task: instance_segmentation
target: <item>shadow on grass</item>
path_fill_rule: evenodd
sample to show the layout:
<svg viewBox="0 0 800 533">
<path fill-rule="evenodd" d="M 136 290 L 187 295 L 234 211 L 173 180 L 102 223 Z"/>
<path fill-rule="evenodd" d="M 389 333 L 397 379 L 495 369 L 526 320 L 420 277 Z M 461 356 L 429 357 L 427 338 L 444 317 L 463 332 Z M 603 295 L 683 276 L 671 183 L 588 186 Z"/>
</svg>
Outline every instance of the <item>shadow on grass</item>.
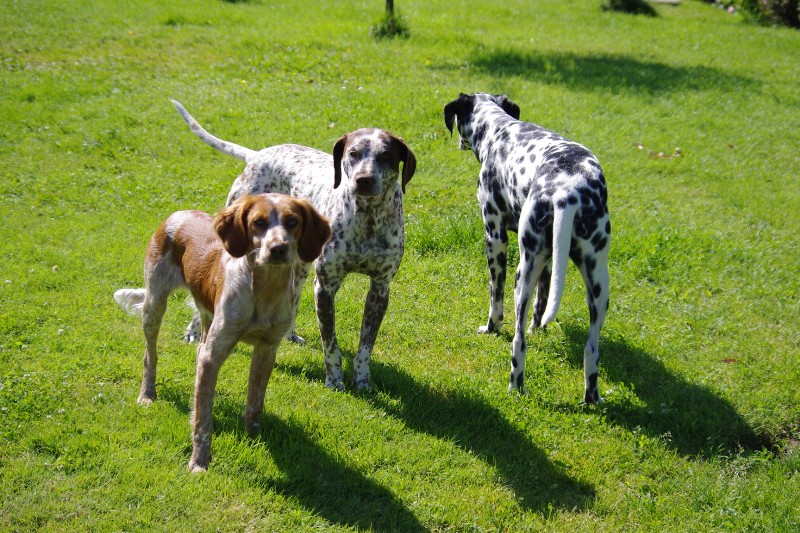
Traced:
<svg viewBox="0 0 800 533">
<path fill-rule="evenodd" d="M 707 387 L 690 383 L 668 369 L 651 354 L 620 339 L 608 338 L 601 335 L 601 373 L 611 380 L 629 387 L 644 406 L 627 402 L 606 402 L 599 408 L 609 421 L 632 430 L 639 428 L 651 437 L 660 438 L 668 434 L 664 442 L 682 455 L 708 457 L 722 453 L 760 450 L 771 445 L 765 438 L 759 437 L 729 402 L 719 397 Z M 570 346 L 570 363 L 580 369 L 583 364 L 583 352 L 587 331 L 577 325 L 561 325 Z M 576 410 L 581 408 L 576 404 L 571 407 Z"/>
<path fill-rule="evenodd" d="M 411 512 L 389 490 L 352 469 L 318 445 L 310 438 L 302 425 L 268 414 L 262 415 L 262 433 L 253 439 L 245 434 L 241 417 L 243 406 L 218 396 L 214 404 L 214 437 L 227 432 L 241 435 L 241 439 L 248 439 L 262 443 L 281 472 L 279 479 L 262 475 L 255 463 L 236 472 L 246 481 L 266 492 L 271 490 L 296 500 L 305 508 L 333 524 L 376 531 L 427 531 Z M 163 400 L 171 402 L 188 416 L 190 408 L 187 393 L 164 386 L 159 392 Z M 187 438 L 185 457 L 187 464 L 191 453 L 191 445 Z M 215 460 L 222 462 L 217 457 L 212 459 L 210 468 L 215 469 Z"/>
<path fill-rule="evenodd" d="M 546 515 L 554 509 L 586 509 L 595 498 L 595 491 L 590 485 L 574 480 L 549 460 L 545 452 L 538 448 L 521 432 L 512 426 L 501 413 L 478 395 L 468 395 L 459 391 L 435 389 L 417 383 L 412 376 L 392 366 L 373 360 L 371 364 L 374 386 L 384 394 L 365 393 L 363 397 L 377 408 L 404 422 L 408 428 L 452 443 L 473 454 L 497 469 L 506 484 L 514 490 L 521 507 Z M 307 368 L 281 366 L 282 370 L 299 377 Z"/>
<path fill-rule="evenodd" d="M 706 66 L 673 66 L 627 55 L 605 54 L 578 54 L 571 52 L 545 52 L 533 50 L 501 49 L 488 50 L 478 47 L 473 52 L 469 60 L 474 69 L 499 77 L 514 76 L 549 84 L 563 84 L 579 90 L 607 89 L 614 91 L 634 91 L 652 94 L 671 91 L 692 91 L 724 88 L 733 91 L 757 89 L 758 84 L 755 80 Z"/>
</svg>

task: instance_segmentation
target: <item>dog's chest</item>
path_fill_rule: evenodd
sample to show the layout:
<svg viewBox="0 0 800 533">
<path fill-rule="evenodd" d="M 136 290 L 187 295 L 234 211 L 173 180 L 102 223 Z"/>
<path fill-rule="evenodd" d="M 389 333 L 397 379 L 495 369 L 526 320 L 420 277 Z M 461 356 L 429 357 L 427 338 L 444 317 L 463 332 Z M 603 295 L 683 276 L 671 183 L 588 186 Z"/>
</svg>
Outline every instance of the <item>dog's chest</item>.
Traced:
<svg viewBox="0 0 800 533">
<path fill-rule="evenodd" d="M 390 214 L 377 212 L 364 212 L 352 210 L 343 212 L 332 221 L 332 238 L 326 246 L 320 261 L 326 270 L 330 272 L 335 268 L 342 276 L 348 272 L 357 272 L 372 276 L 393 275 L 400 263 L 404 250 L 404 229 L 402 221 L 402 210 L 396 211 Z"/>
<path fill-rule="evenodd" d="M 263 342 L 278 342 L 285 334 L 291 326 L 294 315 L 293 302 L 294 298 L 285 296 L 258 302 L 255 307 L 251 320 L 243 337 L 245 341 L 250 343 Z"/>
</svg>

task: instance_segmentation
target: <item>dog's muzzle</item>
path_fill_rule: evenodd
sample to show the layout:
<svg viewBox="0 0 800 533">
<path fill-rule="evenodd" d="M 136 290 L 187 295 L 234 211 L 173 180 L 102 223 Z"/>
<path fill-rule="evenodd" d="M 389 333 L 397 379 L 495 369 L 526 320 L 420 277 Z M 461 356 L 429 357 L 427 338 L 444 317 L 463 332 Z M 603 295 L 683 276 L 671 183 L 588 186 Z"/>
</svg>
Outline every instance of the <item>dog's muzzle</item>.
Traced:
<svg viewBox="0 0 800 533">
<path fill-rule="evenodd" d="M 378 194 L 377 187 L 377 179 L 371 175 L 357 177 L 355 180 L 356 189 L 355 193 L 359 196 L 375 196 Z"/>
</svg>

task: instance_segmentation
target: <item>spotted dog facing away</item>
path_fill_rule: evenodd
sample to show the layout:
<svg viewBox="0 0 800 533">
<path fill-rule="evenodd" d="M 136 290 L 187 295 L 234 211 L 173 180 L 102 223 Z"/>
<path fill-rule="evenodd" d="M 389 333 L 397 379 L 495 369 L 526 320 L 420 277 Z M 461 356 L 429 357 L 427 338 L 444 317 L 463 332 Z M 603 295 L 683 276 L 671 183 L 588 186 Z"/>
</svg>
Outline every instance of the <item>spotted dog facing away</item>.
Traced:
<svg viewBox="0 0 800 533">
<path fill-rule="evenodd" d="M 608 255 L 610 246 L 610 222 L 604 176 L 597 158 L 586 148 L 542 127 L 519 120 L 519 107 L 503 95 L 476 94 L 462 94 L 444 107 L 445 123 L 451 133 L 456 122 L 462 149 L 471 149 L 481 164 L 477 194 L 485 227 L 486 254 L 490 273 L 491 296 L 488 323 L 478 331 L 486 333 L 497 331 L 503 318 L 503 297 L 506 274 L 508 230 L 518 233 L 520 258 L 515 281 L 515 298 L 516 324 L 512 350 L 510 389 L 523 389 L 526 356 L 525 323 L 534 285 L 537 290 L 529 332 L 554 320 L 563 292 L 569 257 L 579 269 L 586 286 L 591 328 L 584 353 L 585 403 L 601 402 L 598 386 L 599 334 L 608 309 L 609 297 Z"/>
<path fill-rule="evenodd" d="M 212 403 L 219 370 L 239 340 L 254 345 L 244 417 L 247 430 L 258 431 L 266 387 L 272 371 L 279 343 L 291 326 L 295 314 L 294 275 L 297 268 L 314 260 L 330 236 L 327 220 L 316 212 L 309 202 L 278 194 L 242 197 L 215 217 L 199 211 L 179 211 L 169 216 L 151 238 L 145 260 L 145 289 L 122 289 L 114 293 L 115 300 L 129 313 L 141 312 L 146 343 L 143 376 L 138 402 L 150 405 L 156 398 L 157 337 L 170 293 L 180 287 L 189 287 L 202 319 L 202 331 L 196 359 L 197 366 L 192 417 L 193 449 L 189 467 L 194 472 L 205 471 L 209 465 L 212 427 Z"/>
<path fill-rule="evenodd" d="M 209 133 L 178 103 L 173 101 L 175 107 L 196 135 L 213 148 L 247 162 L 244 170 L 234 182 L 228 196 L 228 204 L 245 194 L 278 192 L 309 200 L 331 222 L 332 236 L 315 265 L 315 295 L 317 318 L 324 350 L 327 387 L 342 390 L 344 386 L 341 351 L 336 338 L 334 299 L 347 274 L 353 272 L 368 275 L 371 279 L 362 322 L 358 352 L 354 359 L 354 383 L 358 389 L 369 387 L 370 376 L 369 365 L 377 334 L 388 307 L 390 282 L 400 265 L 404 250 L 404 223 L 402 200 L 405 187 L 415 173 L 416 157 L 403 141 L 390 133 L 377 129 L 360 129 L 343 136 L 334 144 L 332 156 L 316 149 L 293 144 L 279 145 L 255 151 L 218 139 Z M 297 276 L 295 294 L 299 296 L 307 271 Z M 401 183 L 397 182 L 403 162 Z"/>
</svg>

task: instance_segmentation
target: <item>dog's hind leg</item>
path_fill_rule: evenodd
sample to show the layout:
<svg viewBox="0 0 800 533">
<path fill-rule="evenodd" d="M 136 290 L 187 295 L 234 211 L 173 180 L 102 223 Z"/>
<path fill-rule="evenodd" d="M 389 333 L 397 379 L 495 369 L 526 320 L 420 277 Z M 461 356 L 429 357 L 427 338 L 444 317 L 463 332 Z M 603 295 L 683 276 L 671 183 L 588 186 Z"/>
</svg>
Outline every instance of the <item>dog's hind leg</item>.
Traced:
<svg viewBox="0 0 800 533">
<path fill-rule="evenodd" d="M 584 402 L 588 404 L 598 403 L 602 401 L 599 391 L 598 384 L 599 343 L 600 331 L 607 313 L 609 301 L 608 245 L 596 255 L 586 256 L 579 266 L 587 291 L 587 304 L 589 309 L 590 319 L 589 334 L 584 352 L 584 369 L 585 387 Z"/>
<path fill-rule="evenodd" d="M 479 328 L 478 333 L 493 333 L 498 331 L 503 321 L 503 303 L 506 279 L 508 239 L 507 230 L 499 213 L 491 203 L 484 207 L 483 215 L 485 232 L 485 250 L 488 268 L 490 275 L 490 306 L 489 315 L 486 325 Z"/>
<path fill-rule="evenodd" d="M 515 333 L 512 345 L 511 372 L 509 390 L 519 389 L 524 392 L 524 378 L 527 348 L 525 336 L 525 327 L 529 307 L 535 281 L 539 279 L 548 261 L 547 257 L 537 252 L 536 248 L 528 249 L 520 245 L 520 262 L 518 266 L 515 282 L 515 290 L 514 295 L 516 316 Z"/>
<path fill-rule="evenodd" d="M 157 341 L 161 323 L 166 310 L 167 298 L 169 294 L 168 290 L 159 289 L 155 290 L 148 289 L 145 298 L 142 309 L 142 326 L 146 344 L 143 363 L 143 377 L 137 402 L 146 406 L 156 400 L 156 392 L 155 388 L 156 370 L 158 360 L 157 351 Z"/>
<path fill-rule="evenodd" d="M 542 327 L 543 330 L 547 326 L 541 327 L 541 320 L 547 305 L 551 276 L 551 268 L 549 263 L 544 268 L 538 280 L 536 287 L 536 294 L 533 309 L 531 322 L 528 329 L 528 333 L 532 333 L 538 328 Z"/>
</svg>

